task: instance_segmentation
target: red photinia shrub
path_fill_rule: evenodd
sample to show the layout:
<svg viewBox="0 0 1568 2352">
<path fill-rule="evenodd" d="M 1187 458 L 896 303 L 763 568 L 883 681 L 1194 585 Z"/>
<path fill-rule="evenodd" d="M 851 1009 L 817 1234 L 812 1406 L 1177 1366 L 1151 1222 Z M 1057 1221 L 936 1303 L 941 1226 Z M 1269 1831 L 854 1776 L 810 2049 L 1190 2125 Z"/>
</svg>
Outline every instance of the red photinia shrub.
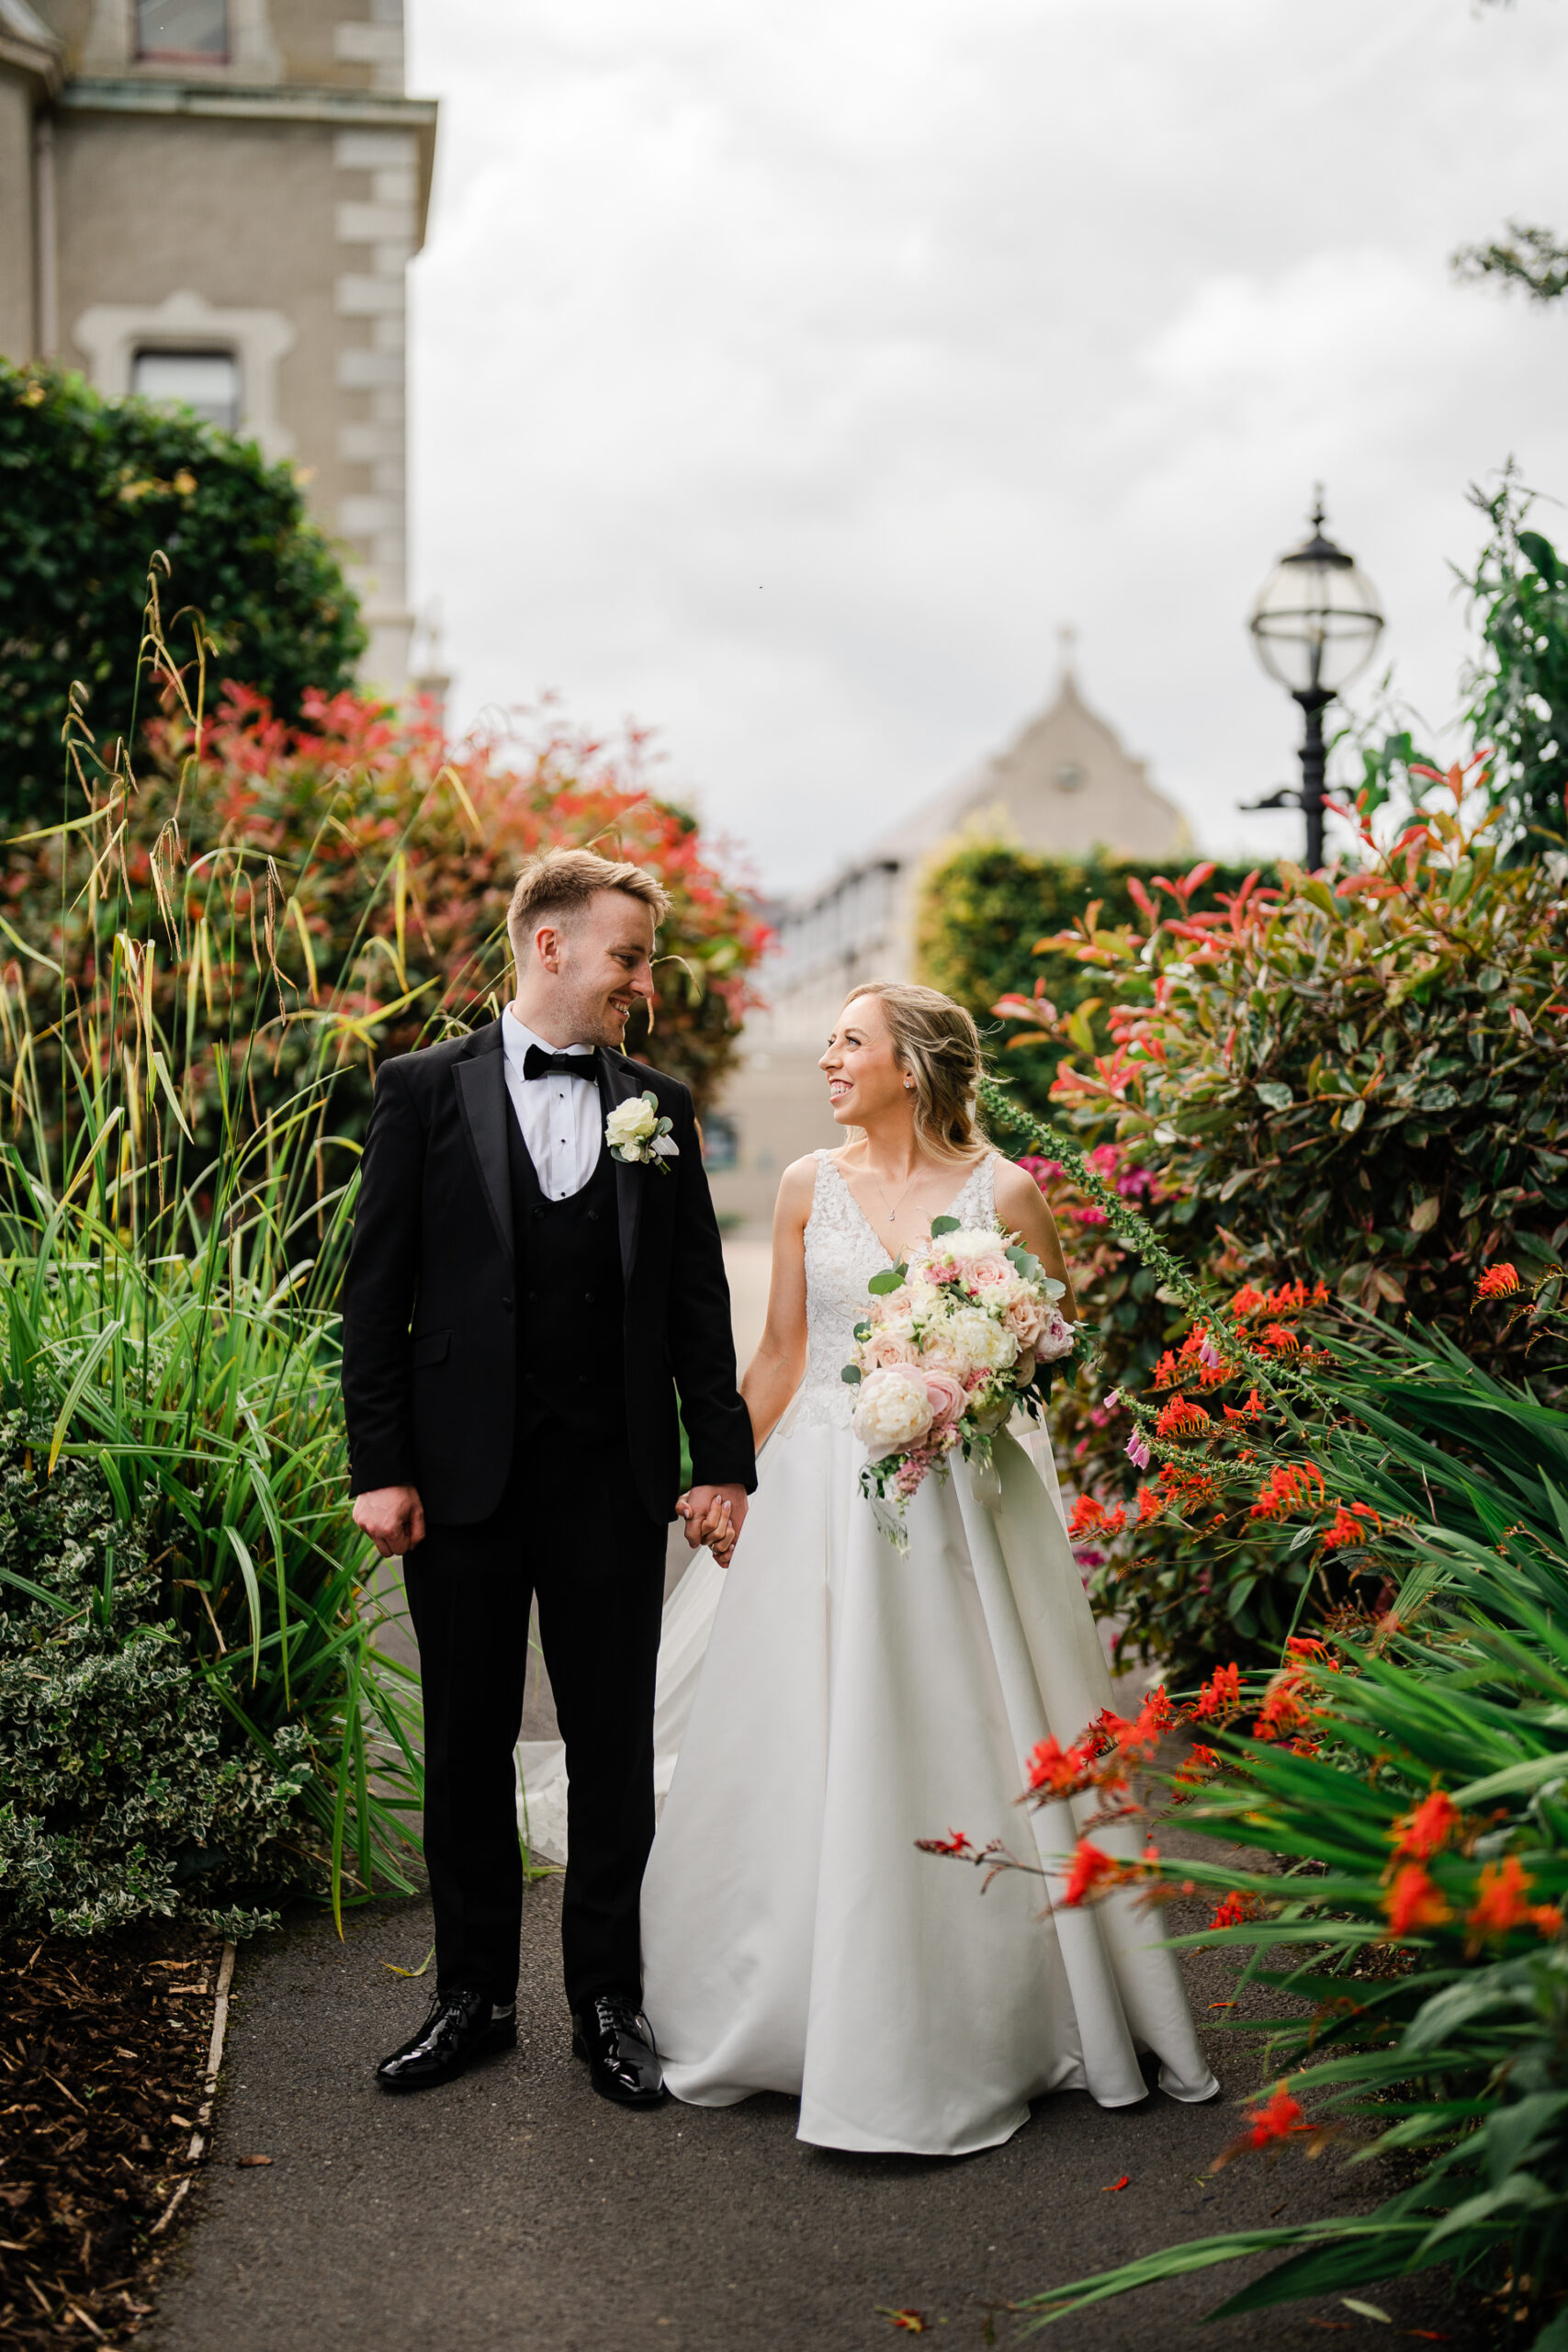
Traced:
<svg viewBox="0 0 1568 2352">
<path fill-rule="evenodd" d="M 1568 963 L 1562 861 L 1504 867 L 1485 827 L 1469 824 L 1461 808 L 1474 775 L 1451 777 L 1452 808 L 1426 811 L 1384 849 L 1363 820 L 1357 869 L 1313 876 L 1284 862 L 1278 888 L 1250 879 L 1205 906 L 1209 868 L 1128 888 L 1140 919 L 1107 924 L 1097 909 L 1039 944 L 1054 962 L 1069 953 L 1093 979 L 1110 1046 L 1021 995 L 994 1007 L 1020 1030 L 1071 1049 L 1052 1091 L 1060 1113 L 1097 1146 L 1097 1164 L 1172 1246 L 1209 1279 L 1231 1288 L 1255 1349 L 1284 1359 L 1301 1348 L 1301 1314 L 1334 1299 L 1391 1322 L 1411 1312 L 1501 1369 L 1519 1368 L 1529 1334 L 1479 1317 L 1477 1306 L 1550 1269 L 1568 1238 Z M 1209 1389 L 1224 1389 L 1229 1369 L 1201 1330 L 1173 1345 L 1181 1318 L 1152 1272 L 1118 1248 L 1046 1159 L 1028 1163 L 1057 1211 L 1070 1267 L 1103 1342 L 1099 1371 L 1063 1389 L 1055 1420 L 1074 1484 L 1112 1510 L 1133 1501 L 1146 1439 L 1119 1430 L 1110 1396 L 1158 1384 L 1175 1389 L 1167 1427 L 1200 1431 Z M 1254 1657 L 1279 1643 L 1291 1619 L 1265 1552 L 1234 1560 L 1224 1584 L 1156 1530 L 1131 1572 L 1085 1555 L 1096 1605 L 1123 1618 L 1129 1637 L 1186 1668 L 1227 1637 Z M 1348 1513 L 1337 1540 L 1352 1548 L 1363 1534 Z M 1190 1518 L 1206 1499 L 1191 1487 Z"/>
<path fill-rule="evenodd" d="M 627 1049 L 685 1080 L 705 1108 L 732 1058 L 767 933 L 751 903 L 720 870 L 690 814 L 650 790 L 645 742 L 636 735 L 609 745 L 546 719 L 520 743 L 448 746 L 433 720 L 352 693 L 306 696 L 303 725 L 285 726 L 258 697 L 231 685 L 198 741 L 186 721 L 168 718 L 152 729 L 152 764 L 126 805 L 124 833 L 89 897 L 81 835 L 13 846 L 2 888 L 12 929 L 56 961 L 83 999 L 112 985 L 114 933 L 156 934 L 158 905 L 182 893 L 198 940 L 187 971 L 122 952 L 119 983 L 147 989 L 153 1018 L 182 1049 L 169 1055 L 192 1125 L 214 1134 L 220 1078 L 263 1112 L 321 1066 L 349 1066 L 333 1096 L 332 1125 L 354 1134 L 367 1116 L 370 1064 L 499 1009 L 510 989 L 504 911 L 521 862 L 551 844 L 592 845 L 647 865 L 671 893 L 672 911 L 660 932 L 655 1029 L 636 1022 Z M 38 964 L 16 960 L 7 970 L 12 988 L 25 984 L 35 1030 L 58 1011 L 58 980 Z M 61 859 L 67 863 L 66 911 L 62 915 Z"/>
</svg>

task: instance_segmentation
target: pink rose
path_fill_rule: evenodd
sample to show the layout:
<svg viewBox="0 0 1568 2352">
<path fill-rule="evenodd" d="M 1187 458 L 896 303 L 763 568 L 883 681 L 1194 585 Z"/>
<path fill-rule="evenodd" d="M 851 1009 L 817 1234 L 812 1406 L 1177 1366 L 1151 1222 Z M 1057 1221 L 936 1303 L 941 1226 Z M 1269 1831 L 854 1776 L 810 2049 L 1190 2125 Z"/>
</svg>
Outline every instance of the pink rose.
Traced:
<svg viewBox="0 0 1568 2352">
<path fill-rule="evenodd" d="M 949 1428 L 960 1419 L 967 1404 L 967 1396 L 963 1384 L 950 1372 L 926 1367 L 922 1373 L 932 1412 L 932 1430 L 936 1432 Z"/>
<path fill-rule="evenodd" d="M 982 1290 L 1010 1284 L 1016 1280 L 1014 1270 L 1007 1261 L 997 1255 L 971 1261 L 964 1270 L 966 1282 Z"/>
<path fill-rule="evenodd" d="M 869 1338 L 862 1343 L 860 1352 L 863 1369 L 872 1370 L 914 1363 L 916 1354 L 912 1335 L 907 1326 L 873 1330 Z"/>
<path fill-rule="evenodd" d="M 1001 1318 L 1004 1327 L 1015 1336 L 1021 1351 L 1033 1350 L 1047 1326 L 1050 1307 L 1035 1295 L 1026 1295 L 1016 1300 L 1004 1310 Z"/>
</svg>

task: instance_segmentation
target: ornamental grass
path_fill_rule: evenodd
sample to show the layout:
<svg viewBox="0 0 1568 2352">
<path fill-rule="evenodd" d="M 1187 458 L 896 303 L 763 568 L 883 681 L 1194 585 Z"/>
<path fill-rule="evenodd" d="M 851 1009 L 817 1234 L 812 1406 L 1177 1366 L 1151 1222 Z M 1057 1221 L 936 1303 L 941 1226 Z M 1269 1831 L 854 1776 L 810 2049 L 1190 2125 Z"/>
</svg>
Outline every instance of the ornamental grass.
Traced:
<svg viewBox="0 0 1568 2352">
<path fill-rule="evenodd" d="M 8 923 L 15 956 L 0 974 L 8 1120 L 0 1143 L 0 1371 L 10 1536 L 0 1551 L 3 1804 L 0 1808 L 0 1917 L 82 1933 L 141 1915 L 199 1917 L 243 1933 L 301 1887 L 342 1900 L 380 1883 L 406 1890 L 407 1826 L 421 1792 L 417 1704 L 407 1670 L 377 1648 L 370 1549 L 353 1526 L 338 1385 L 337 1283 L 347 1239 L 356 1148 L 331 1135 L 332 1090 L 358 1008 L 305 1003 L 278 982 L 265 854 L 224 842 L 193 858 L 176 805 L 151 850 L 155 911 L 144 923 L 125 920 L 140 895 L 128 867 L 139 786 L 123 745 L 103 762 L 75 713 L 67 729 L 75 812 L 50 830 L 63 930 L 77 909 L 107 949 L 84 989 Z M 259 984 L 272 983 L 272 1016 L 208 1051 L 212 937 L 248 938 Z M 164 643 L 154 594 L 144 654 L 200 743 L 200 663 L 187 684 Z M 303 1028 L 310 1049 L 290 1093 L 254 1117 L 252 1073 Z M 51 1489 L 85 1480 L 77 1516 L 50 1534 Z M 216 1144 L 197 1139 L 208 1085 L 217 1086 Z M 40 1021 L 39 973 L 54 981 L 52 1019 Z"/>
</svg>

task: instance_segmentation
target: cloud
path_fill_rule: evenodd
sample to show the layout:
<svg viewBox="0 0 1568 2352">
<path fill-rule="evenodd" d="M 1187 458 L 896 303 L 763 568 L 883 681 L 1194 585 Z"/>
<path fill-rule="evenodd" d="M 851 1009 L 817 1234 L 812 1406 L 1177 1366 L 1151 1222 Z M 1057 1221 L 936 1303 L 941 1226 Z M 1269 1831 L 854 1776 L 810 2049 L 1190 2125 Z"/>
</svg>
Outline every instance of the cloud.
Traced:
<svg viewBox="0 0 1568 2352">
<path fill-rule="evenodd" d="M 1511 212 L 1552 220 L 1561 187 L 1556 98 L 1568 37 L 1556 10 L 1469 13 L 1460 0 L 1419 0 L 1371 16 L 1356 0 L 1319 0 L 1307 45 L 1292 0 L 846 0 L 546 1 L 523 12 L 484 0 L 414 9 L 411 84 L 444 100 L 435 209 L 414 288 L 414 521 L 420 594 L 441 598 L 461 715 L 554 686 L 595 724 L 631 713 L 662 730 L 670 771 L 778 888 L 807 881 L 1016 729 L 1050 691 L 1055 626 L 1077 622 L 1085 685 L 1215 847 L 1284 845 L 1291 819 L 1238 819 L 1234 803 L 1287 773 L 1294 714 L 1253 662 L 1242 622 L 1263 572 L 1300 531 L 1314 481 L 1384 597 L 1388 646 L 1416 700 L 1443 716 L 1464 637 L 1445 562 L 1475 544 L 1464 485 L 1516 450 L 1534 481 L 1568 491 L 1568 426 L 1555 391 L 1568 321 L 1450 284 L 1446 255 Z"/>
</svg>

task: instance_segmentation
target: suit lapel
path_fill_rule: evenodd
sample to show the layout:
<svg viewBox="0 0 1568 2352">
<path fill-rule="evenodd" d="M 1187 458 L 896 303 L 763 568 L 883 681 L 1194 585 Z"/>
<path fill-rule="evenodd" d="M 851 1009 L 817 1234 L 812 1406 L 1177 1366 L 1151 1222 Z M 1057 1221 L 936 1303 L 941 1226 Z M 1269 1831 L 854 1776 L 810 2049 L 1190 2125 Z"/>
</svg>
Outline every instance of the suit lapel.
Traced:
<svg viewBox="0 0 1568 2352">
<path fill-rule="evenodd" d="M 493 1221 L 508 1256 L 515 1260 L 506 1121 L 511 1114 L 500 1025 L 498 1022 L 477 1035 L 470 1052 L 453 1065 L 458 1103 Z"/>
<path fill-rule="evenodd" d="M 644 1188 L 649 1172 L 645 1167 L 617 1159 L 614 1162 L 623 1280 L 629 1287 L 636 1255 Z M 640 1094 L 642 1090 L 632 1069 L 602 1048 L 597 1055 L 601 1100 L 606 1114 L 621 1102 Z"/>
</svg>

